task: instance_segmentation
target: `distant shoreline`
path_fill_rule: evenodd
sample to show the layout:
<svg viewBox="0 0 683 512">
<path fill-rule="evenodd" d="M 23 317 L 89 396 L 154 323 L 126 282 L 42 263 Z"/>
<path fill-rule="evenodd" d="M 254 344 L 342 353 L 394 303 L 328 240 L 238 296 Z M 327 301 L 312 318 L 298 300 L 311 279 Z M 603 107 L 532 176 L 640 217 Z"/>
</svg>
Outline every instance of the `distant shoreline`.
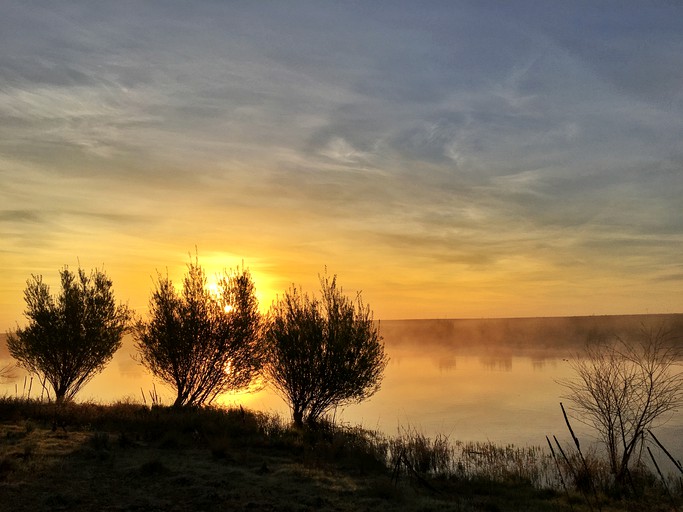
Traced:
<svg viewBox="0 0 683 512">
<path fill-rule="evenodd" d="M 505 321 L 510 320 L 514 321 L 519 320 L 550 320 L 595 318 L 602 319 L 615 318 L 613 319 L 624 318 L 679 317 L 683 318 L 683 312 L 678 313 L 644 313 L 622 314 L 605 314 L 583 315 L 536 316 L 498 317 L 445 317 L 423 318 L 403 318 L 381 319 L 376 319 L 376 321 L 385 322 L 411 322 L 432 321 L 436 322 L 441 321 Z"/>
</svg>

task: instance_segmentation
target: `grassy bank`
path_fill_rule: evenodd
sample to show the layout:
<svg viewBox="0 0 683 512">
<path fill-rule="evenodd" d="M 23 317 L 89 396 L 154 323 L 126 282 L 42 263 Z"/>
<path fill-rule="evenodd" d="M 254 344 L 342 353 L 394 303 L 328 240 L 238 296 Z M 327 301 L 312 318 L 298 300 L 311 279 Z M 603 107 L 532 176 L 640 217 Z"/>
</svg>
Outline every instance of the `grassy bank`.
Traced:
<svg viewBox="0 0 683 512">
<path fill-rule="evenodd" d="M 637 495 L 617 499 L 600 492 L 589 496 L 574 482 L 566 482 L 566 489 L 559 484 L 555 462 L 541 449 L 452 442 L 444 437 L 430 439 L 409 428 L 390 438 L 363 429 L 329 424 L 297 430 L 278 417 L 240 409 L 214 409 L 180 410 L 129 403 L 107 405 L 71 404 L 63 406 L 32 400 L 5 398 L 0 399 L 0 511 L 57 510 L 266 510 L 296 511 L 313 510 L 407 510 L 500 511 L 669 510 L 680 503 L 680 495 L 672 501 L 654 479 Z"/>
</svg>

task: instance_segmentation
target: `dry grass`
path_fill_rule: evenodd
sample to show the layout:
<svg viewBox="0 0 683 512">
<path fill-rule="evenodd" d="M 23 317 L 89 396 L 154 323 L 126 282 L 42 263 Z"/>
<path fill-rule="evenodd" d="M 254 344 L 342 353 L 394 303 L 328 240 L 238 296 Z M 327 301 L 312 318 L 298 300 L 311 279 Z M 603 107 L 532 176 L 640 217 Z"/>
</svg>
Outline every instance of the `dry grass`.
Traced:
<svg viewBox="0 0 683 512">
<path fill-rule="evenodd" d="M 0 510 L 14 511 L 59 510 L 267 510 L 290 511 L 319 510 L 340 511 L 353 510 L 538 511 L 589 510 L 577 492 L 567 496 L 556 489 L 543 489 L 543 478 L 545 455 L 535 448 L 498 447 L 492 444 L 452 443 L 446 438 L 429 439 L 412 429 L 392 439 L 354 427 L 322 423 L 315 428 L 295 429 L 280 418 L 240 409 L 212 409 L 178 410 L 127 403 L 109 405 L 73 404 L 57 409 L 54 404 L 8 398 L 0 399 Z M 603 510 L 629 510 L 621 503 L 605 501 Z M 647 510 L 656 510 L 656 501 Z"/>
</svg>

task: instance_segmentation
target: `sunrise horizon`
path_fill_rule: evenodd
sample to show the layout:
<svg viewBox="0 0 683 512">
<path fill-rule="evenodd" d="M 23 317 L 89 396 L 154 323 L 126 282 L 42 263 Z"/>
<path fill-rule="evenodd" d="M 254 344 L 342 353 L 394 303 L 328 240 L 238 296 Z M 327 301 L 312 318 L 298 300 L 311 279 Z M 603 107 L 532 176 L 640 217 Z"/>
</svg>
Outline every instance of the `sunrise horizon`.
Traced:
<svg viewBox="0 0 683 512">
<path fill-rule="evenodd" d="M 107 265 L 86 266 L 79 257 L 74 264 L 66 264 L 42 272 L 31 272 L 27 279 L 39 274 L 50 288 L 51 295 L 55 296 L 60 293 L 59 272 L 65 268 L 74 271 L 80 267 L 87 273 L 96 269 L 104 271 L 113 282 L 113 289 L 117 302 L 125 304 L 139 317 L 146 317 L 148 312 L 148 302 L 159 277 L 168 277 L 177 289 L 181 289 L 188 263 L 196 261 L 204 270 L 209 288 L 216 283 L 216 278 L 241 268 L 248 269 L 254 281 L 256 296 L 261 314 L 267 314 L 274 302 L 293 286 L 305 293 L 320 297 L 320 277 L 326 274 L 336 277 L 345 294 L 353 298 L 360 292 L 364 303 L 372 310 L 374 319 L 380 321 L 488 320 L 542 319 L 584 317 L 606 317 L 667 316 L 683 314 L 683 309 L 668 309 L 665 305 L 660 310 L 649 308 L 639 310 L 617 307 L 605 307 L 599 310 L 592 310 L 584 305 L 560 310 L 538 308 L 533 311 L 527 309 L 528 305 L 511 307 L 507 309 L 494 309 L 489 302 L 483 303 L 480 311 L 463 306 L 450 312 L 445 308 L 441 314 L 426 313 L 422 316 L 410 316 L 410 310 L 403 316 L 390 308 L 378 303 L 367 290 L 376 290 L 373 286 L 351 286 L 354 282 L 346 280 L 344 275 L 336 272 L 327 265 L 323 265 L 319 272 L 306 276 L 302 274 L 298 281 L 282 279 L 250 266 L 247 261 L 236 259 L 233 265 L 221 265 L 216 258 L 203 258 L 201 252 L 187 251 L 185 261 L 176 260 L 174 264 L 155 268 L 142 281 L 136 281 L 129 276 L 141 275 L 144 270 L 126 275 Z M 9 319 L 0 324 L 0 333 L 5 333 L 25 324 L 27 320 L 23 314 L 26 305 L 23 296 L 26 280 L 17 295 L 17 302 L 0 310 L 0 320 Z M 126 295 L 122 286 L 116 284 L 118 280 L 124 282 L 134 293 Z M 282 288 L 275 288 L 272 283 L 281 283 Z M 272 284 L 264 287 L 262 283 Z"/>
</svg>

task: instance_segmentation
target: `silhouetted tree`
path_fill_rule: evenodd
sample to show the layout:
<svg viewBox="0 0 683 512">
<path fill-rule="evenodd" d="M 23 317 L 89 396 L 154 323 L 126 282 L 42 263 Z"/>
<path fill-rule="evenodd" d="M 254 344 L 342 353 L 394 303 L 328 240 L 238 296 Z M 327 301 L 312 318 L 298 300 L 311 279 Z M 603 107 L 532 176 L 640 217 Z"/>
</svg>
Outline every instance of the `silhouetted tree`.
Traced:
<svg viewBox="0 0 683 512">
<path fill-rule="evenodd" d="M 681 353 L 671 341 L 664 330 L 643 330 L 640 340 L 631 343 L 618 338 L 612 342 L 603 337 L 586 347 L 586 354 L 571 361 L 577 379 L 560 382 L 570 391 L 566 398 L 573 402 L 580 421 L 595 428 L 607 450 L 611 470 L 617 483 L 624 483 L 632 456 L 638 452 L 647 430 L 668 413 L 683 405 L 683 374 L 681 370 Z"/>
<path fill-rule="evenodd" d="M 331 279 L 326 276 L 320 278 L 322 295 L 320 299 L 302 293 L 294 286 L 273 304 L 266 334 L 266 345 L 268 350 L 267 373 L 272 384 L 291 407 L 293 419 L 296 425 L 302 426 L 304 422 L 314 423 L 320 416 L 333 407 L 363 401 L 379 390 L 387 360 L 378 327 L 374 322 L 370 309 L 363 304 L 360 292 L 354 301 L 345 296 L 337 285 L 335 276 Z"/>
<path fill-rule="evenodd" d="M 130 319 L 129 309 L 123 304 L 116 305 L 111 281 L 104 272 L 96 269 L 88 277 L 83 269 L 79 268 L 77 273 L 73 273 L 66 267 L 60 272 L 61 282 L 61 293 L 56 297 L 52 296 L 48 285 L 43 282 L 42 276 L 33 276 L 28 280 L 24 295 L 27 306 L 25 314 L 29 321 L 28 326 L 8 333 L 7 345 L 10 353 L 28 371 L 36 373 L 53 388 L 57 402 L 68 401 L 95 375 L 103 369 L 121 345 L 121 340 Z"/>
<path fill-rule="evenodd" d="M 260 340 L 262 322 L 251 274 L 244 269 L 218 279 L 216 295 L 209 290 L 204 272 L 196 260 L 188 266 L 181 293 L 176 291 L 170 279 L 159 276 L 156 288 L 150 300 L 148 321 L 137 320 L 134 333 L 142 364 L 177 391 L 174 406 L 198 406 L 211 403 L 220 393 L 247 388 L 255 382 L 262 368 L 263 352 Z"/>
</svg>

